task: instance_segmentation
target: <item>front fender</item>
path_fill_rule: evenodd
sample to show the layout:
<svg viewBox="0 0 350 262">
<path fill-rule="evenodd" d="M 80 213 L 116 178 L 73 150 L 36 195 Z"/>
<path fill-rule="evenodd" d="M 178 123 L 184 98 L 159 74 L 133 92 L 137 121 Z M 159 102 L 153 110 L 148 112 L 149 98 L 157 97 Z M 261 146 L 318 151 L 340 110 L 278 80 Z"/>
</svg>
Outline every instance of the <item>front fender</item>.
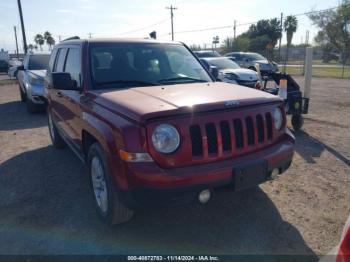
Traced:
<svg viewBox="0 0 350 262">
<path fill-rule="evenodd" d="M 98 117 L 86 112 L 82 112 L 82 117 L 84 125 L 83 124 L 83 129 L 95 138 L 99 142 L 105 153 L 110 170 L 115 182 L 117 187 L 123 189 L 127 189 L 129 184 L 128 179 L 124 170 L 124 166 L 122 161 L 119 156 L 118 151 L 119 148 L 123 148 L 124 146 L 123 138 L 119 130 L 115 130 L 106 122 Z"/>
</svg>

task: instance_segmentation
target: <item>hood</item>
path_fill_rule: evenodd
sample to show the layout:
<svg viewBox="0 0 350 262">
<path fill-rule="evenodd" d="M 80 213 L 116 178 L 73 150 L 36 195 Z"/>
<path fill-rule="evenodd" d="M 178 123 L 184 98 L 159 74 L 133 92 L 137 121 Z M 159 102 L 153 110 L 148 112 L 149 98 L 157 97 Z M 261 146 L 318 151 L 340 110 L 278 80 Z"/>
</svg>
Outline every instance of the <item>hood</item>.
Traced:
<svg viewBox="0 0 350 262">
<path fill-rule="evenodd" d="M 264 59 L 260 60 L 254 60 L 255 63 L 264 64 L 270 64 L 270 62 L 268 60 Z"/>
<path fill-rule="evenodd" d="M 46 70 L 29 70 L 29 72 L 41 78 L 44 78 L 46 74 Z"/>
<path fill-rule="evenodd" d="M 261 91 L 240 86 L 221 82 L 184 84 L 145 87 L 131 88 L 120 90 L 101 90 L 91 91 L 91 95 L 95 96 L 95 103 L 116 113 L 121 114 L 138 122 L 142 123 L 151 118 L 166 116 L 176 114 L 180 114 L 225 109 L 258 104 L 283 101 L 278 97 Z"/>
<path fill-rule="evenodd" d="M 240 69 L 228 69 L 220 70 L 223 74 L 232 73 L 236 74 L 238 76 L 240 80 L 249 81 L 254 81 L 258 80 L 258 76 L 256 72 L 252 70 L 248 69 L 238 68 Z"/>
</svg>

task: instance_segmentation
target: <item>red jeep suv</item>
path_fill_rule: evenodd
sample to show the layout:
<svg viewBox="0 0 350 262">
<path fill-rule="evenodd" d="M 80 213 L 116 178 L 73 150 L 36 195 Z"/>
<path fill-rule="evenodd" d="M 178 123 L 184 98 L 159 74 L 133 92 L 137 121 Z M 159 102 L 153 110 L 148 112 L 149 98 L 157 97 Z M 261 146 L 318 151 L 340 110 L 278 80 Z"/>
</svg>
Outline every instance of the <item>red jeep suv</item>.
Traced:
<svg viewBox="0 0 350 262">
<path fill-rule="evenodd" d="M 48 125 L 53 145 L 58 148 L 68 145 L 86 165 L 98 213 L 109 224 L 121 223 L 130 219 L 135 209 L 152 205 L 158 206 L 182 204 L 197 201 L 204 203 L 208 201 L 213 190 L 219 187 L 226 187 L 236 190 L 244 189 L 274 178 L 290 166 L 294 150 L 294 137 L 286 127 L 286 118 L 282 100 L 274 95 L 241 86 L 214 81 L 215 67 L 207 71 L 185 44 L 141 39 L 87 39 L 71 38 L 56 45 L 52 53 L 45 81 L 48 104 Z"/>
</svg>

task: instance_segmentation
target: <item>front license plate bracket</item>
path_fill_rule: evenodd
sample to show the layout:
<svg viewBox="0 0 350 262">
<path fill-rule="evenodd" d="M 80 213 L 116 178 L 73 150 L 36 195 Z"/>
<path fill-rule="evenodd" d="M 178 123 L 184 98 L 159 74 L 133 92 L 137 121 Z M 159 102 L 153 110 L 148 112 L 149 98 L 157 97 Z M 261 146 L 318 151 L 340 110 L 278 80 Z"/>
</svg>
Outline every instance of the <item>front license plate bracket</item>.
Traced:
<svg viewBox="0 0 350 262">
<path fill-rule="evenodd" d="M 234 190 L 240 190 L 255 186 L 260 184 L 266 181 L 267 179 L 267 162 L 265 161 L 260 161 L 247 165 L 239 166 L 234 168 L 233 171 Z"/>
</svg>

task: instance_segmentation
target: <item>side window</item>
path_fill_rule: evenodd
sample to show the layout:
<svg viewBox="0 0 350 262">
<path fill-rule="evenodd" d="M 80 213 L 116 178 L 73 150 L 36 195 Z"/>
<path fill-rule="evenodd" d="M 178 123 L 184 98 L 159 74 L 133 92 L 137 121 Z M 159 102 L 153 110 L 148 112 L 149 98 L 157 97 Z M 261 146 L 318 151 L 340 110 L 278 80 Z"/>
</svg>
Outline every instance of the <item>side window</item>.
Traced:
<svg viewBox="0 0 350 262">
<path fill-rule="evenodd" d="M 54 65 L 56 59 L 57 51 L 59 49 L 54 49 L 52 52 L 51 57 L 50 55 L 49 66 L 49 71 L 51 71 L 52 73 Z"/>
<path fill-rule="evenodd" d="M 56 63 L 54 68 L 54 72 L 63 72 L 65 59 L 66 57 L 67 49 L 65 48 L 60 48 L 58 54 L 58 58 L 56 59 Z"/>
<path fill-rule="evenodd" d="M 80 56 L 79 49 L 77 48 L 69 48 L 66 61 L 64 72 L 66 72 L 70 73 L 72 79 L 76 81 L 78 85 L 78 88 L 80 85 L 80 71 L 81 67 L 80 62 Z"/>
</svg>

